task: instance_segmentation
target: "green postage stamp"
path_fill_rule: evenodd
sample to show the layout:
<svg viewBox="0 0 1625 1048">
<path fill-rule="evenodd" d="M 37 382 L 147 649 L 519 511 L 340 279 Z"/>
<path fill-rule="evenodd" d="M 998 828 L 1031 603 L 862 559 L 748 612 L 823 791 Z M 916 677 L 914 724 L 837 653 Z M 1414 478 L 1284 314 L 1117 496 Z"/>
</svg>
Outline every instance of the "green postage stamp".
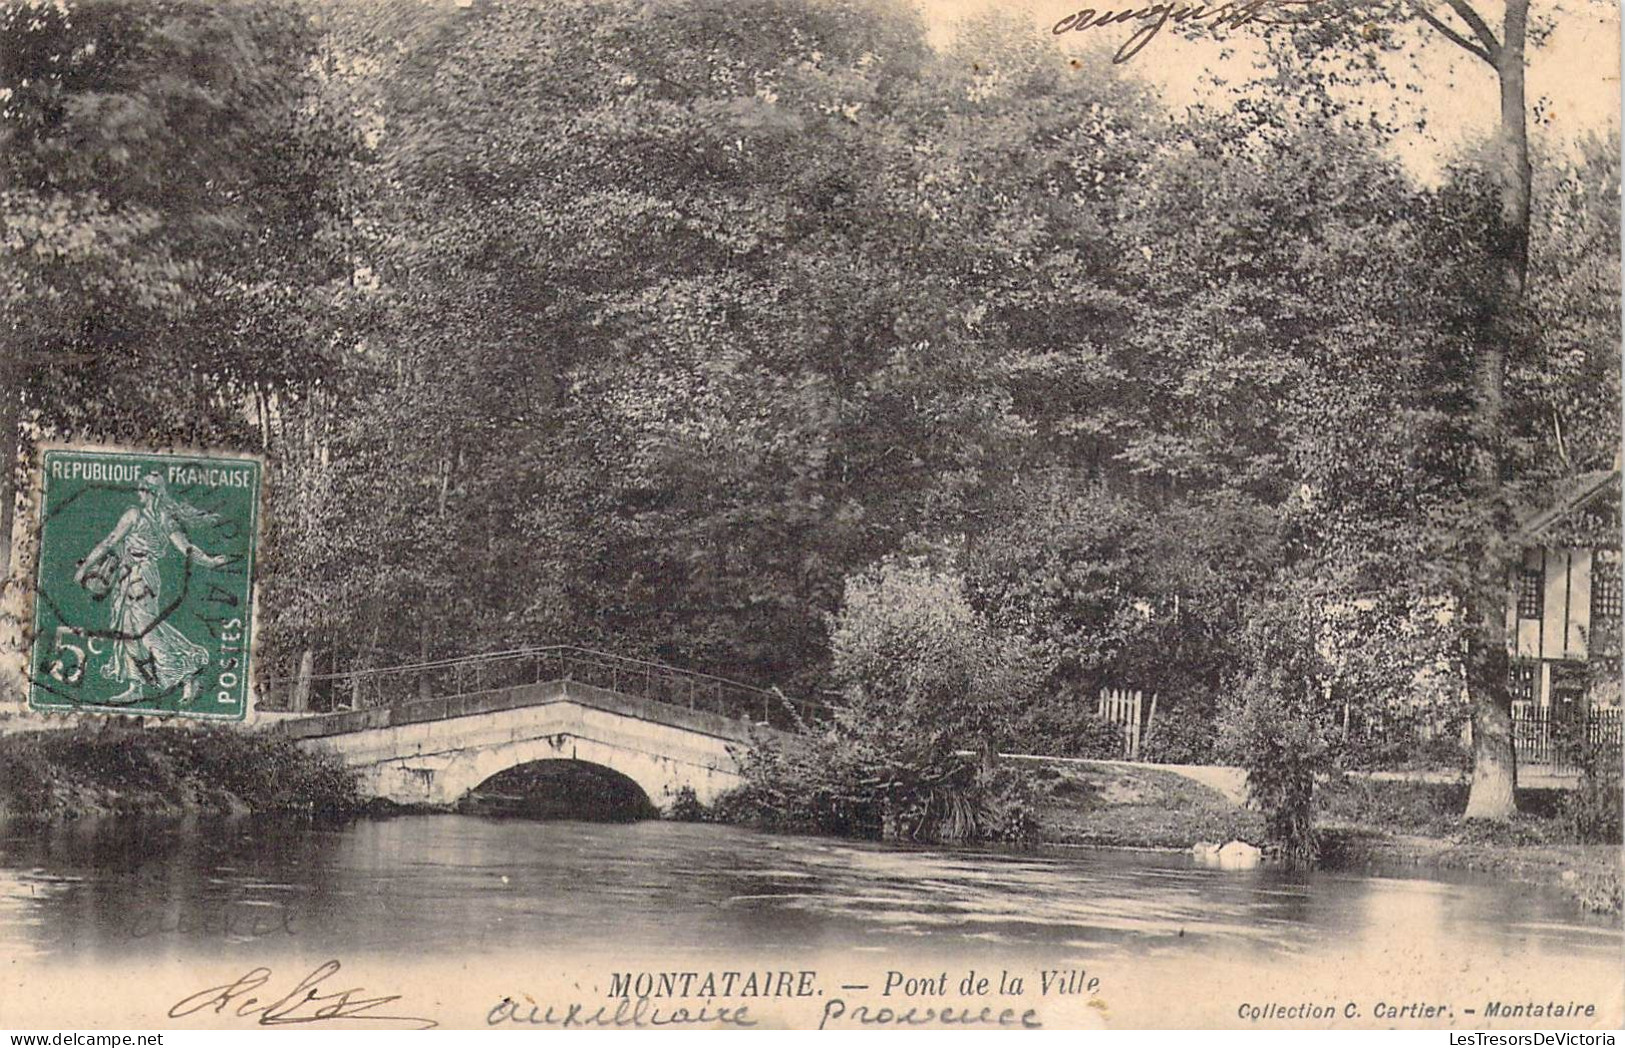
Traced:
<svg viewBox="0 0 1625 1048">
<path fill-rule="evenodd" d="M 35 617 L 36 635 L 30 665 L 30 707 L 46 712 L 90 711 L 241 720 L 248 709 L 253 567 L 256 548 L 261 465 L 252 458 L 127 453 L 95 450 L 49 450 L 44 452 Z"/>
</svg>

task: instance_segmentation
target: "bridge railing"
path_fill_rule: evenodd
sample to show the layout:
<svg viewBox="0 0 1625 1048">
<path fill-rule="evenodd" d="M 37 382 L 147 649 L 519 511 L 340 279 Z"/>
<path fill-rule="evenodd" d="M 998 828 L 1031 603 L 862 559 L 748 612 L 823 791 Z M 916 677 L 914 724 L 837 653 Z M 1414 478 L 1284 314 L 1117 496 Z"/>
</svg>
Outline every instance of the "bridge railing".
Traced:
<svg viewBox="0 0 1625 1048">
<path fill-rule="evenodd" d="M 401 665 L 308 676 L 305 708 L 315 712 L 354 710 L 488 692 L 521 685 L 566 679 L 678 707 L 795 730 L 824 717 L 829 707 L 817 700 L 791 699 L 774 690 L 766 690 L 700 672 L 573 646 L 558 645 L 487 653 Z M 259 690 L 258 707 L 263 710 L 292 711 L 301 681 L 293 676 L 265 680 Z"/>
</svg>

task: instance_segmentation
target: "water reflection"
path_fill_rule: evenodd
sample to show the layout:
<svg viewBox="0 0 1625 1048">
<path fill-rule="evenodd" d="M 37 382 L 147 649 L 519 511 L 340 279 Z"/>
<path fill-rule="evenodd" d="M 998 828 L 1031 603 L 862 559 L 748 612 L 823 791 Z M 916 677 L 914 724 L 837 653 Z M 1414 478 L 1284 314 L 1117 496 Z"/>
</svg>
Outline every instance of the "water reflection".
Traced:
<svg viewBox="0 0 1625 1048">
<path fill-rule="evenodd" d="M 1286 960 L 1372 957 L 1403 948 L 1429 955 L 1559 956 L 1617 962 L 1621 940 L 1618 922 L 1581 916 L 1567 900 L 1525 886 L 1276 871 L 1227 872 L 1196 867 L 1185 855 L 1119 851 L 1069 851 L 1035 855 L 892 848 L 808 838 L 772 837 L 729 828 L 654 822 L 620 825 L 436 815 L 365 821 L 339 828 L 237 819 L 161 825 L 102 822 L 34 832 L 11 826 L 0 839 L 0 937 L 34 956 L 96 958 L 301 953 L 450 955 L 534 950 L 540 941 L 561 951 L 630 941 L 642 950 L 678 948 L 689 954 L 825 950 L 895 956 L 928 947 L 934 955 L 971 957 L 995 945 L 1002 956 L 1031 956 L 1052 964 L 1069 957 L 1219 955 Z"/>
</svg>

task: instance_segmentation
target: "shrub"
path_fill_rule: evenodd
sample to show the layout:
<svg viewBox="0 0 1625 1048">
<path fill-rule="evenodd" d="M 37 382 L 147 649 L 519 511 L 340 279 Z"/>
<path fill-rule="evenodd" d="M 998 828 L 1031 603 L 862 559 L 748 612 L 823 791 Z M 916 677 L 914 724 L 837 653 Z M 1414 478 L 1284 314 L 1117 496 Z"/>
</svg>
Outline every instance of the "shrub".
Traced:
<svg viewBox="0 0 1625 1048">
<path fill-rule="evenodd" d="M 1593 912 L 1607 914 L 1619 914 L 1625 901 L 1625 889 L 1622 884 L 1620 871 L 1615 866 L 1575 870 L 1571 891 L 1583 909 Z"/>
<path fill-rule="evenodd" d="M 1344 767 L 1368 769 L 1420 768 L 1466 770 L 1472 757 L 1461 741 L 1470 709 L 1462 691 L 1458 627 L 1437 597 L 1419 598 L 1398 587 L 1357 600 L 1329 595 L 1313 608 L 1320 622 L 1317 645 L 1324 658 L 1317 671 L 1336 697 L 1324 712 L 1339 726 L 1331 732 L 1339 743 L 1339 761 Z"/>
<path fill-rule="evenodd" d="M 766 826 L 766 821 L 759 816 L 757 795 L 751 786 L 747 785 L 729 790 L 720 795 L 711 806 L 709 812 L 711 821 L 729 824 Z"/>
<path fill-rule="evenodd" d="M 1619 765 L 1613 761 L 1593 761 L 1586 769 L 1579 787 L 1568 794 L 1562 803 L 1562 815 L 1569 833 L 1576 842 L 1617 845 L 1622 843 L 1625 815 L 1622 811 L 1622 791 L 1625 787 Z"/>
<path fill-rule="evenodd" d="M 1346 732 L 1339 726 L 1335 728 L 1341 765 L 1349 769 L 1376 770 L 1412 769 L 1467 771 L 1472 765 L 1471 750 L 1462 742 L 1462 728 L 1466 716 L 1456 716 L 1455 707 L 1442 713 L 1425 717 L 1391 715 L 1373 716 L 1369 710 L 1356 714 Z"/>
<path fill-rule="evenodd" d="M 1236 683 L 1236 703 L 1226 710 L 1220 724 L 1219 750 L 1247 769 L 1249 794 L 1264 816 L 1268 846 L 1288 865 L 1310 866 L 1319 854 L 1314 829 L 1316 773 L 1326 770 L 1332 758 L 1324 700 L 1325 665 L 1318 647 L 1317 603 L 1309 593 L 1283 593 L 1262 598 L 1249 618 L 1245 637 L 1243 669 Z"/>
<path fill-rule="evenodd" d="M 1332 819 L 1406 833 L 1419 833 L 1443 836 L 1455 831 L 1466 802 L 1467 784 L 1380 780 L 1361 775 L 1340 774 L 1334 776 L 1317 791 L 1317 808 Z"/>
<path fill-rule="evenodd" d="M 1238 755 L 1247 772 L 1249 796 L 1265 816 L 1265 834 L 1269 843 L 1289 865 L 1312 866 L 1318 854 L 1314 833 L 1314 774 L 1324 766 L 1328 750 L 1311 723 L 1296 713 L 1283 694 L 1297 683 L 1278 671 L 1264 671 L 1248 679 L 1243 686 L 1243 704 L 1224 727 L 1226 747 Z"/>
<path fill-rule="evenodd" d="M 288 740 L 236 729 L 163 727 L 146 730 L 107 723 L 98 726 L 16 733 L 0 740 L 0 808 L 11 814 L 48 818 L 99 811 L 169 814 L 199 809 L 343 814 L 359 807 L 354 775 L 331 755 L 303 751 Z"/>
<path fill-rule="evenodd" d="M 343 812 L 357 807 L 355 776 L 330 754 L 307 751 L 282 738 L 229 730 L 187 731 L 176 729 L 178 734 L 191 737 L 193 767 L 207 770 L 210 781 L 245 801 L 255 811 Z"/>
<path fill-rule="evenodd" d="M 37 749 L 15 745 L 8 745 L 0 755 L 0 816 L 26 816 L 46 811 L 50 806 L 52 792 L 49 766 Z"/>
<path fill-rule="evenodd" d="M 698 799 L 692 786 L 684 785 L 677 790 L 664 813 L 665 818 L 672 821 L 697 823 L 713 821 L 714 817 L 712 811 Z"/>
<path fill-rule="evenodd" d="M 849 708 L 857 713 L 848 725 L 871 735 L 873 743 L 893 752 L 922 747 L 944 750 L 979 749 L 987 754 L 1008 744 L 1015 719 L 1036 691 L 1042 672 L 1025 643 L 994 630 L 968 603 L 959 575 L 913 562 L 886 561 L 847 580 L 843 606 L 831 624 L 831 670 Z"/>
<path fill-rule="evenodd" d="M 987 771 L 971 758 L 934 749 L 885 753 L 847 727 L 815 736 L 761 739 L 741 763 L 746 785 L 719 799 L 713 817 L 774 830 L 832 835 L 864 839 L 938 843 L 1023 842 L 1036 835 L 1026 780 L 1005 768 Z"/>
<path fill-rule="evenodd" d="M 832 672 L 846 699 L 831 724 L 818 733 L 787 738 L 760 738 L 742 763 L 746 785 L 718 807 L 732 818 L 771 828 L 875 839 L 947 842 L 1023 840 L 1034 832 L 1023 780 L 996 765 L 994 751 L 1009 744 L 1014 723 L 1040 675 L 1023 644 L 997 632 L 967 604 L 959 576 L 918 564 L 888 560 L 847 581 L 844 606 L 831 624 Z"/>
<path fill-rule="evenodd" d="M 1157 717 L 1141 744 L 1141 758 L 1147 762 L 1176 764 L 1206 764 L 1214 761 L 1217 735 L 1215 714 L 1211 704 L 1194 699 L 1187 699 L 1158 712 Z"/>
<path fill-rule="evenodd" d="M 1122 728 L 1095 715 L 1084 701 L 1068 694 L 1050 697 L 1027 708 L 1015 720 L 1007 748 L 1016 752 L 1048 756 L 1076 758 L 1118 759 L 1124 756 L 1124 737 Z"/>
</svg>

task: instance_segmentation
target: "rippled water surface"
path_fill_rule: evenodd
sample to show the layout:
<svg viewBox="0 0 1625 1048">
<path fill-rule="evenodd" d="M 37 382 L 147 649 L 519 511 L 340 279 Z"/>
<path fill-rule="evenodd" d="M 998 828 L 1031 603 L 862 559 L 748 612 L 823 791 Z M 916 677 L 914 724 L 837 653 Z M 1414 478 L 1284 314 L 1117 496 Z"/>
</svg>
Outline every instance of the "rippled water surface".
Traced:
<svg viewBox="0 0 1625 1048">
<path fill-rule="evenodd" d="M 439 956 L 534 951 L 541 941 L 558 950 L 601 950 L 614 943 L 721 956 L 815 951 L 872 955 L 876 962 L 916 955 L 1057 959 L 1235 957 L 1322 964 L 1401 948 L 1434 951 L 1439 961 L 1501 957 L 1518 966 L 1558 957 L 1566 966 L 1618 966 L 1622 946 L 1618 920 L 1587 916 L 1559 894 L 1483 880 L 1204 870 L 1180 854 L 1101 850 L 1026 854 L 904 849 L 819 839 L 769 836 L 725 827 L 652 822 L 618 825 L 430 815 L 366 821 L 333 830 L 239 821 L 161 827 L 79 826 L 39 834 L 11 827 L 0 841 L 0 940 L 22 955 L 84 959 L 284 952 Z"/>
</svg>

